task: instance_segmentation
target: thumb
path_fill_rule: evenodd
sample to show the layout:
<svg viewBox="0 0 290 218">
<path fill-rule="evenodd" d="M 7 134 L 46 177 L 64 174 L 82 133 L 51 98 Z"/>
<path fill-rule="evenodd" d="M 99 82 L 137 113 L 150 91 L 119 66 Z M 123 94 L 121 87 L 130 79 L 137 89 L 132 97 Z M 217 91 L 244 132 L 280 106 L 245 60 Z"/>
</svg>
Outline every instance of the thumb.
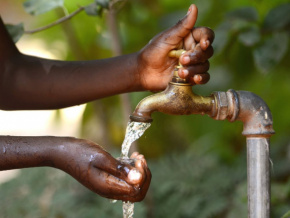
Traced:
<svg viewBox="0 0 290 218">
<path fill-rule="evenodd" d="M 190 32 L 194 26 L 196 22 L 198 13 L 198 9 L 197 9 L 196 5 L 192 4 L 189 8 L 186 16 L 181 20 L 174 26 L 169 29 L 163 34 L 164 38 L 163 37 L 164 40 L 167 44 L 176 45 L 182 41 L 182 39 L 186 37 Z"/>
</svg>

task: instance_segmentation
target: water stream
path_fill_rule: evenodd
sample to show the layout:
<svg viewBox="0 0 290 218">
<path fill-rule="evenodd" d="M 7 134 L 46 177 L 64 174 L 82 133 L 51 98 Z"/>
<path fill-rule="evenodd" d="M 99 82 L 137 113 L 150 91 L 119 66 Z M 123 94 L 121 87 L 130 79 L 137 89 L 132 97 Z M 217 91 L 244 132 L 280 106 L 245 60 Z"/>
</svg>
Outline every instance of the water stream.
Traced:
<svg viewBox="0 0 290 218">
<path fill-rule="evenodd" d="M 141 137 L 148 128 L 150 127 L 151 123 L 133 122 L 128 122 L 126 130 L 126 132 L 124 140 L 122 144 L 121 157 L 122 158 L 129 158 L 128 154 L 132 143 Z M 123 201 L 123 218 L 133 218 L 134 210 L 134 203 L 128 202 Z"/>
</svg>

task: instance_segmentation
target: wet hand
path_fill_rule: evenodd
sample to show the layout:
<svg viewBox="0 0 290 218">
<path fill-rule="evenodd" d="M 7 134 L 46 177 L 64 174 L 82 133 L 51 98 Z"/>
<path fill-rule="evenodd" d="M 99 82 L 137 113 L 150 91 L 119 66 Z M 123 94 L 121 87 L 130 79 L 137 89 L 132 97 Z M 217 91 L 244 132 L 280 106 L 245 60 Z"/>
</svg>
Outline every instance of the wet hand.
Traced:
<svg viewBox="0 0 290 218">
<path fill-rule="evenodd" d="M 131 155 L 131 159 L 135 159 L 135 167 L 127 164 L 122 163 L 108 155 L 106 155 L 105 159 L 101 158 L 103 161 L 97 160 L 95 162 L 94 168 L 95 173 L 91 173 L 90 178 L 93 180 L 97 180 L 93 185 L 91 189 L 102 196 L 107 198 L 120 200 L 133 202 L 137 202 L 143 200 L 146 194 L 150 184 L 151 178 L 151 173 L 148 167 L 144 156 L 136 152 Z"/>
<path fill-rule="evenodd" d="M 197 17 L 197 8 L 195 5 L 191 5 L 186 16 L 173 27 L 161 33 L 152 39 L 138 54 L 138 73 L 141 86 L 145 89 L 155 91 L 163 90 L 171 79 L 174 66 L 178 64 L 178 60 L 183 66 L 179 71 L 179 76 L 182 78 L 189 78 L 192 84 L 204 84 L 208 81 L 210 77 L 208 73 L 209 65 L 208 59 L 213 55 L 212 43 L 214 39 L 214 34 L 211 29 L 204 27 L 200 27 L 194 28 Z M 176 58 L 169 58 L 168 53 L 172 50 L 182 48 L 188 50 L 177 60 Z"/>
<path fill-rule="evenodd" d="M 132 154 L 131 158 L 135 159 L 135 167 L 130 165 L 121 163 L 121 162 L 113 157 L 99 146 L 92 142 L 85 140 L 76 139 L 73 143 L 75 145 L 66 149 L 66 157 L 63 156 L 61 163 L 57 163 L 58 167 L 71 175 L 85 186 L 94 192 L 106 198 L 134 202 L 143 200 L 149 187 L 151 179 L 151 174 L 144 156 L 137 153 Z"/>
</svg>

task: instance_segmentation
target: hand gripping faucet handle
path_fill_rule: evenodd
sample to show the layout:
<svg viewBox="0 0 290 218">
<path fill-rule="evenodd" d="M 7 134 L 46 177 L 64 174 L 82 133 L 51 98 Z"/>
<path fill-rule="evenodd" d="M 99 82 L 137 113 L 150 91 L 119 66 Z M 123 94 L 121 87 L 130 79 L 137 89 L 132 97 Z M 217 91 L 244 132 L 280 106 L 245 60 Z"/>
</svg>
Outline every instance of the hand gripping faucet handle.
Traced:
<svg viewBox="0 0 290 218">
<path fill-rule="evenodd" d="M 183 79 L 179 77 L 178 72 L 179 68 L 183 67 L 182 66 L 180 62 L 179 63 L 176 67 L 175 67 L 173 75 L 172 80 L 171 82 L 175 83 L 190 84 L 188 80 L 189 79 Z M 186 52 L 186 50 L 182 49 L 178 49 L 180 50 L 171 50 L 168 55 L 168 56 L 172 58 L 176 58 L 180 59 L 179 58 L 182 54 Z"/>
<path fill-rule="evenodd" d="M 178 49 L 180 50 L 171 50 L 169 53 L 169 57 L 175 58 L 179 58 L 182 54 L 186 52 L 186 50 L 182 49 Z"/>
</svg>

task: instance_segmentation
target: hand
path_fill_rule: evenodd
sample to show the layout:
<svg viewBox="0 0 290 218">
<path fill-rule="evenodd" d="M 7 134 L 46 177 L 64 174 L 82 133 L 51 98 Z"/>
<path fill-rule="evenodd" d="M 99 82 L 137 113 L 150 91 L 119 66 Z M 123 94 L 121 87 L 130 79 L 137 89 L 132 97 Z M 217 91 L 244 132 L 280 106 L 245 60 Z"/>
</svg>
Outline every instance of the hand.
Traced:
<svg viewBox="0 0 290 218">
<path fill-rule="evenodd" d="M 94 192 L 106 198 L 134 202 L 143 200 L 149 187 L 151 179 L 151 174 L 146 162 L 144 156 L 136 152 L 132 154 L 131 158 L 136 159 L 135 164 L 135 168 L 127 164 L 123 164 L 114 158 L 99 146 L 90 141 L 77 139 L 73 139 L 73 146 L 66 145 L 58 159 L 56 167 L 61 169 L 73 176 L 76 179 L 85 186 Z"/>
<path fill-rule="evenodd" d="M 192 84 L 202 84 L 207 83 L 210 77 L 208 73 L 209 65 L 208 59 L 213 55 L 213 49 L 211 45 L 215 36 L 211 29 L 203 27 L 194 28 L 197 17 L 197 8 L 195 5 L 191 5 L 186 16 L 173 27 L 161 33 L 155 37 L 139 52 L 138 63 L 138 74 L 141 86 L 146 90 L 156 91 L 163 90 L 171 79 L 174 66 L 178 63 L 177 59 L 168 57 L 169 52 L 174 49 L 184 49 L 188 51 L 178 59 L 183 66 L 179 71 L 179 76 L 182 78 L 189 78 Z"/>
</svg>

